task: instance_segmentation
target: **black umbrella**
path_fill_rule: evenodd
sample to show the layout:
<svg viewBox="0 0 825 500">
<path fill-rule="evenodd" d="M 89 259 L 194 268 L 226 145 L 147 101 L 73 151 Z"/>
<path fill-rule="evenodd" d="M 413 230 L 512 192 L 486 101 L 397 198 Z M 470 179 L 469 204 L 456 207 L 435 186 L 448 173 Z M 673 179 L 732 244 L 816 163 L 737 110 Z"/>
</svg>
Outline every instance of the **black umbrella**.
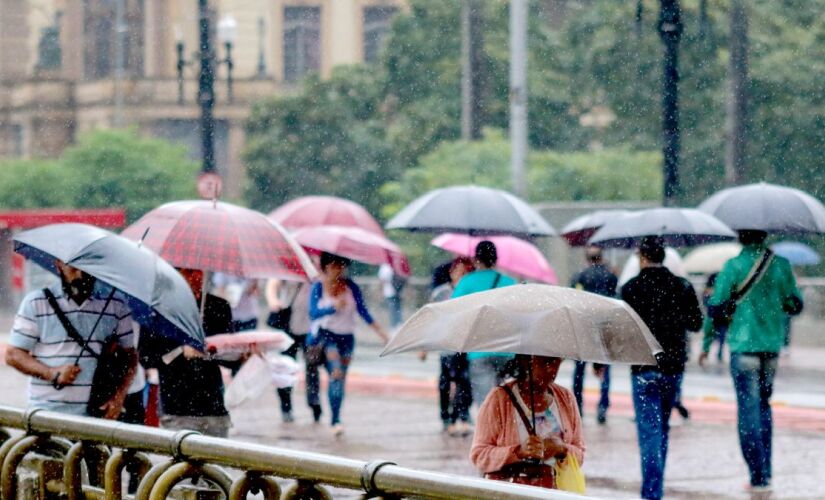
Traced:
<svg viewBox="0 0 825 500">
<path fill-rule="evenodd" d="M 774 234 L 792 234 L 825 233 L 825 207 L 819 200 L 800 190 L 766 183 L 758 183 L 720 190 L 699 205 L 698 209 L 715 216 L 734 230 L 759 230 Z"/>
<path fill-rule="evenodd" d="M 607 221 L 592 237 L 589 243 L 607 247 L 632 248 L 638 246 L 640 240 L 646 236 L 661 236 L 665 245 L 675 247 L 693 246 L 735 239 L 735 233 L 722 222 L 711 215 L 694 209 L 678 208 L 656 208 L 634 212 L 628 215 Z"/>
<path fill-rule="evenodd" d="M 475 235 L 510 235 L 523 237 L 544 236 L 552 236 L 556 234 L 552 226 L 536 211 L 521 199 L 505 191 L 477 186 L 454 186 L 432 191 L 418 198 L 405 207 L 387 223 L 386 228 L 435 233 L 444 233 L 448 232 Z"/>
<path fill-rule="evenodd" d="M 202 349 L 204 336 L 197 305 L 193 293 L 185 280 L 172 266 L 152 252 L 125 238 L 97 227 L 84 224 L 54 224 L 19 233 L 14 239 L 15 251 L 23 255 L 53 273 L 58 273 L 55 263 L 56 258 L 90 275 L 124 294 L 135 320 L 154 333 Z"/>
</svg>

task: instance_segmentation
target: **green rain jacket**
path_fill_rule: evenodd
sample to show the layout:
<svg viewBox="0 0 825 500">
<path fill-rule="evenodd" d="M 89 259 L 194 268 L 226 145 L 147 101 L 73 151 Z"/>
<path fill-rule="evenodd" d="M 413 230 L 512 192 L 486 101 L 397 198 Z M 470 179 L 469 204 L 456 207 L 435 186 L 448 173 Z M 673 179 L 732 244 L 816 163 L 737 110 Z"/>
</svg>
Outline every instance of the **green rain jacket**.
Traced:
<svg viewBox="0 0 825 500">
<path fill-rule="evenodd" d="M 731 352 L 738 353 L 779 352 L 783 345 L 785 336 L 786 307 L 791 307 L 794 297 L 801 301 L 802 297 L 797 287 L 790 263 L 783 257 L 775 256 L 762 277 L 738 304 L 727 334 L 727 340 Z M 726 263 L 717 278 L 710 304 L 719 305 L 729 298 L 732 292 L 744 282 L 755 263 L 763 255 L 766 245 L 747 245 L 739 255 Z M 704 331 L 703 352 L 708 352 L 716 333 L 709 318 L 705 318 Z"/>
</svg>

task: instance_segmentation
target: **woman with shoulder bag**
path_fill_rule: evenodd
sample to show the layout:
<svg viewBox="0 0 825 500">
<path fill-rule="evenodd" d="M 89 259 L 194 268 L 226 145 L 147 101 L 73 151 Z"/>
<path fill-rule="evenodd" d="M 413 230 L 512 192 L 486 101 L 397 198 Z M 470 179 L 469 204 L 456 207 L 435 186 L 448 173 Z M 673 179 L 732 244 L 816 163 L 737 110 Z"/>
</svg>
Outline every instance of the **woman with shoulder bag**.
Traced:
<svg viewBox="0 0 825 500">
<path fill-rule="evenodd" d="M 554 383 L 562 359 L 542 356 L 516 355 L 517 379 L 506 382 L 492 391 L 481 406 L 470 456 L 472 462 L 487 478 L 548 488 L 557 488 L 558 472 L 572 473 L 580 486 L 576 490 L 583 493 L 583 479 L 578 465 L 584 461 L 585 446 L 582 433 L 582 425 L 575 398 L 571 391 Z M 570 478 L 564 477 L 566 484 Z"/>
<path fill-rule="evenodd" d="M 320 260 L 321 280 L 313 285 L 310 295 L 309 315 L 313 323 L 313 331 L 307 338 L 308 353 L 322 349 L 325 367 L 329 374 L 328 394 L 332 417 L 331 423 L 336 437 L 344 433 L 340 420 L 340 413 L 345 391 L 345 379 L 355 346 L 354 332 L 358 315 L 362 318 L 386 344 L 388 337 L 381 325 L 374 321 L 366 307 L 360 288 L 346 275 L 350 260 L 340 256 L 324 252 Z"/>
</svg>

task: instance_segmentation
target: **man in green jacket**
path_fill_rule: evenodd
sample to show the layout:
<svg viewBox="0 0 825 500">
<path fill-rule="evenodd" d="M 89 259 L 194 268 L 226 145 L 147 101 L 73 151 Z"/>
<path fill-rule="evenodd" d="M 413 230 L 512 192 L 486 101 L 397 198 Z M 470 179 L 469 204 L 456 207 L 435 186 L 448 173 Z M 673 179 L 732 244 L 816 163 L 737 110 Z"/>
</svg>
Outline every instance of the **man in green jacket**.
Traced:
<svg viewBox="0 0 825 500">
<path fill-rule="evenodd" d="M 738 427 L 741 451 L 750 471 L 750 491 L 766 491 L 770 489 L 771 473 L 772 419 L 770 403 L 779 352 L 783 345 L 785 333 L 784 320 L 788 314 L 798 314 L 802 308 L 802 301 L 790 264 L 786 259 L 774 255 L 765 269 L 737 305 L 728 329 L 727 337 L 731 354 L 730 368 L 737 399 L 738 411 Z M 739 239 L 743 246 L 741 254 L 728 261 L 718 275 L 714 293 L 708 304 L 710 316 L 715 315 L 714 310 L 730 299 L 735 290 L 741 287 L 768 249 L 765 243 L 768 234 L 761 231 L 745 230 L 739 232 Z M 715 332 L 710 317 L 705 322 L 705 336 L 699 362 L 701 366 L 705 363 Z"/>
</svg>

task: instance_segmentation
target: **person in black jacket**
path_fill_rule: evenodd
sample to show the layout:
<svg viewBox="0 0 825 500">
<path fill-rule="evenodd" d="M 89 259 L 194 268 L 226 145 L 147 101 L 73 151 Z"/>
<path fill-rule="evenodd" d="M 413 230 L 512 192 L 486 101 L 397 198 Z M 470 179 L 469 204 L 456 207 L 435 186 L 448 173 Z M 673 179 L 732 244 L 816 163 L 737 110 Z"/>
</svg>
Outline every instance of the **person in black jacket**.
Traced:
<svg viewBox="0 0 825 500">
<path fill-rule="evenodd" d="M 231 422 L 223 397 L 223 381 L 218 361 L 205 359 L 203 353 L 187 345 L 179 344 L 147 332 L 141 335 L 140 355 L 142 364 L 148 368 L 157 368 L 160 381 L 159 388 L 163 415 L 160 420 L 162 427 L 179 430 L 189 429 L 218 437 L 227 437 Z M 232 332 L 232 315 L 229 302 L 211 294 L 206 294 L 203 317 L 203 328 L 206 336 Z M 199 304 L 201 300 L 203 272 L 199 270 L 178 269 L 189 284 Z"/>
<path fill-rule="evenodd" d="M 664 352 L 657 356 L 658 366 L 633 366 L 631 380 L 641 460 L 642 478 L 641 496 L 646 499 L 662 499 L 664 485 L 664 472 L 668 446 L 669 418 L 684 371 L 687 351 L 686 332 L 701 329 L 703 318 L 694 289 L 688 281 L 675 275 L 662 265 L 665 255 L 663 240 L 657 237 L 645 237 L 639 245 L 641 272 L 622 287 L 621 296 L 639 315 L 649 328 Z"/>
<path fill-rule="evenodd" d="M 618 278 L 604 263 L 601 247 L 591 245 L 586 248 L 585 255 L 589 265 L 575 276 L 570 284 L 573 288 L 613 298 L 616 296 Z M 594 362 L 593 369 L 594 373 L 601 379 L 601 392 L 597 410 L 597 421 L 600 425 L 605 423 L 607 410 L 609 406 L 610 366 Z M 575 365 L 572 388 L 579 408 L 580 416 L 583 416 L 583 390 L 586 362 L 577 361 Z"/>
</svg>

